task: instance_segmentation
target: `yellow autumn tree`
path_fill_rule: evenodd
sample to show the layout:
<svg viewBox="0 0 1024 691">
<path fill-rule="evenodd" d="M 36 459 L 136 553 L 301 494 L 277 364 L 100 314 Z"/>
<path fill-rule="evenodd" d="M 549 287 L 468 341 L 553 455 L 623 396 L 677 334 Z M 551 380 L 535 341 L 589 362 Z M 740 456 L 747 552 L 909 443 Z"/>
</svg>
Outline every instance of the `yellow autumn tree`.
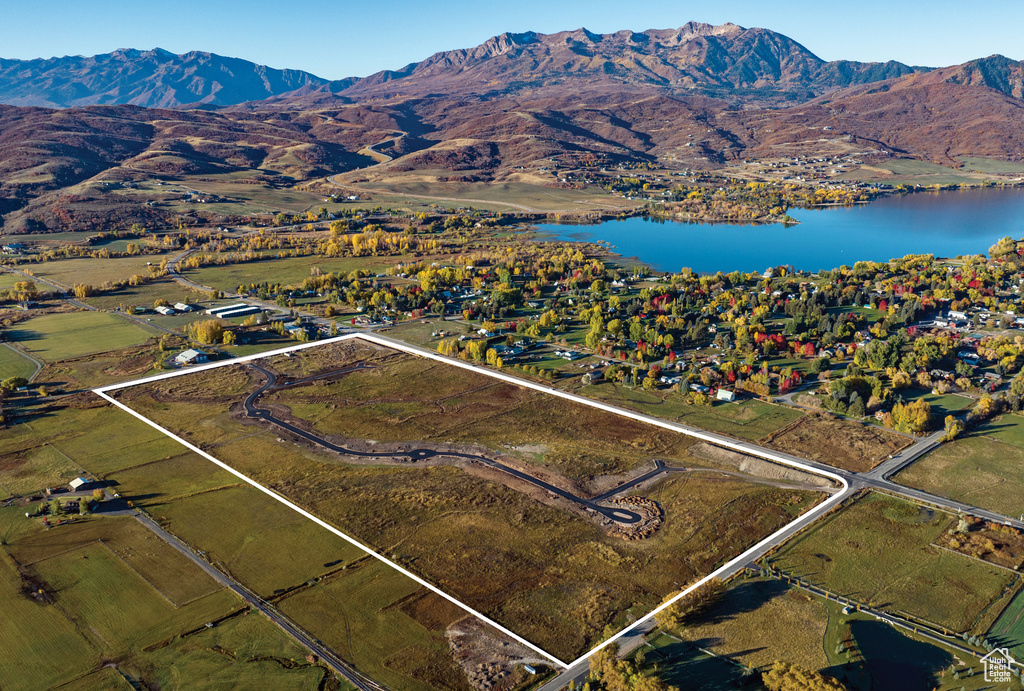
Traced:
<svg viewBox="0 0 1024 691">
<path fill-rule="evenodd" d="M 769 670 L 762 675 L 763 684 L 771 691 L 847 691 L 847 687 L 832 677 L 827 676 L 819 672 L 806 669 L 793 664 L 780 661 L 776 661 Z"/>
</svg>

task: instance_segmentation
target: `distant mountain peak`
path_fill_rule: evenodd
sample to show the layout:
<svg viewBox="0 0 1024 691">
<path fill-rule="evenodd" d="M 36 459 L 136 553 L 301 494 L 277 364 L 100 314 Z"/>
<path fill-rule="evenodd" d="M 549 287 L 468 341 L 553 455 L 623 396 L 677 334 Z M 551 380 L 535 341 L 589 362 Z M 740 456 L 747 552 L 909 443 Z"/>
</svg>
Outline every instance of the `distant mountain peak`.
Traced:
<svg viewBox="0 0 1024 691">
<path fill-rule="evenodd" d="M 129 104 L 150 107 L 178 107 L 189 104 L 224 106 L 265 99 L 296 91 L 323 86 L 329 81 L 299 70 L 278 70 L 244 60 L 200 51 L 177 54 L 158 47 L 150 50 L 121 48 L 110 53 L 88 57 L 78 56 L 31 60 L 0 60 L 0 103 L 25 106 L 66 107 L 105 104 Z"/>
<path fill-rule="evenodd" d="M 441 52 L 396 71 L 384 71 L 355 82 L 342 94 L 353 97 L 421 96 L 434 93 L 459 93 L 466 96 L 492 96 L 524 90 L 534 91 L 546 88 L 620 88 L 625 85 L 671 92 L 698 92 L 727 99 L 753 91 L 766 103 L 808 99 L 838 88 L 901 76 L 921 70 L 897 63 L 827 63 L 796 41 L 768 29 L 743 27 L 732 23 L 716 25 L 690 21 L 678 28 L 596 34 L 585 27 L 551 34 L 533 32 L 500 34 L 475 47 Z"/>
</svg>

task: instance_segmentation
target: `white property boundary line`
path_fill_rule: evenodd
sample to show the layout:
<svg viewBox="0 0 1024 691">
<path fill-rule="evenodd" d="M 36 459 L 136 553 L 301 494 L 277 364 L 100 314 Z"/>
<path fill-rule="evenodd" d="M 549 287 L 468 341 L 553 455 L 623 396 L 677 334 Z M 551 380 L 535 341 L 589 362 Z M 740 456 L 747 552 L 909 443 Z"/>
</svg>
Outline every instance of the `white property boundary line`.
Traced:
<svg viewBox="0 0 1024 691">
<path fill-rule="evenodd" d="M 420 348 L 369 333 L 354 333 L 194 367 L 94 389 L 96 394 L 276 500 L 391 567 L 565 669 L 575 666 L 597 651 L 614 642 L 633 628 L 651 619 L 657 614 L 711 579 L 727 574 L 779 537 L 791 530 L 814 520 L 848 497 L 849 483 L 841 476 L 769 451 L 757 446 L 731 441 L 718 436 L 538 384 Z M 107 392 L 226 366 L 231 366 L 307 348 L 349 340 L 358 339 L 469 370 L 507 382 L 699 439 L 719 446 L 826 477 L 841 484 L 842 490 L 784 526 L 706 576 L 691 585 L 641 618 L 570 663 L 563 661 L 460 601 L 300 507 L 111 397 Z"/>
</svg>

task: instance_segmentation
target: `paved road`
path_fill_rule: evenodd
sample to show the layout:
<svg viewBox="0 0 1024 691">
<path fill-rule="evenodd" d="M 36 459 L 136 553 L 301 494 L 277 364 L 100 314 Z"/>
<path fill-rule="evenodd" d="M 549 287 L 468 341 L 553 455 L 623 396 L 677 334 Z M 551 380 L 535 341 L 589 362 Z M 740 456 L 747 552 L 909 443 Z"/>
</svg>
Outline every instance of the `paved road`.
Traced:
<svg viewBox="0 0 1024 691">
<path fill-rule="evenodd" d="M 29 353 L 18 348 L 9 343 L 2 343 L 3 346 L 11 350 L 17 354 L 31 360 L 35 366 L 35 371 L 31 376 L 27 378 L 30 382 L 35 378 L 44 366 L 43 362 L 39 360 Z"/>
<path fill-rule="evenodd" d="M 70 288 L 54 281 L 32 275 L 11 267 L 0 266 L 0 270 L 20 275 L 30 280 L 47 285 L 55 290 L 57 297 L 81 309 L 92 311 L 103 311 L 74 297 Z M 143 318 L 120 311 L 112 311 L 111 313 L 144 326 L 174 335 L 180 335 L 176 331 L 157 325 Z"/>
<path fill-rule="evenodd" d="M 134 516 L 143 525 L 198 566 L 220 584 L 232 590 L 249 605 L 264 614 L 301 645 L 307 648 L 325 662 L 339 675 L 361 691 L 382 691 L 383 687 L 354 671 L 329 648 L 323 645 L 303 630 L 294 625 L 277 611 L 243 586 L 198 556 L 185 544 L 168 532 L 147 516 L 135 511 Z"/>
<path fill-rule="evenodd" d="M 939 446 L 946 433 L 943 429 L 916 441 L 911 445 L 869 471 L 863 474 L 866 477 L 876 479 L 887 479 L 901 470 L 925 454 Z"/>
<path fill-rule="evenodd" d="M 752 442 L 739 440 L 679 423 L 670 423 L 672 427 L 682 432 L 724 447 L 769 460 L 785 460 L 838 476 L 849 485 L 839 496 L 844 499 L 861 490 L 874 490 L 886 492 L 955 513 L 960 512 L 991 521 L 1011 525 L 1024 531 L 1024 522 L 974 506 L 903 486 L 886 479 L 892 474 L 906 466 L 934 447 L 941 433 L 936 433 L 917 442 L 868 473 L 854 473 L 758 445 Z M 749 550 L 743 556 L 742 563 L 737 563 L 727 569 L 721 569 L 715 574 L 723 578 L 753 564 L 771 550 L 786 542 L 819 517 L 820 513 L 811 512 L 776 534 L 757 550 Z M 542 686 L 543 691 L 556 691 L 578 677 L 582 662 L 566 670 Z M 373 341 L 390 343 L 405 349 L 412 349 L 432 358 L 438 358 L 437 353 L 374 333 Z M 605 404 L 608 408 L 663 427 L 667 423 L 664 419 Z M 551 388 L 553 395 L 569 395 Z"/>
<path fill-rule="evenodd" d="M 527 482 L 543 490 L 561 497 L 619 523 L 634 524 L 642 520 L 640 514 L 623 508 L 602 506 L 595 500 L 583 498 L 497 461 L 481 455 L 424 448 L 415 448 L 399 451 L 357 451 L 341 446 L 278 418 L 270 410 L 257 407 L 257 401 L 268 391 L 277 388 L 277 374 L 250 361 L 249 366 L 262 374 L 267 380 L 244 400 L 244 408 L 248 417 L 267 421 L 295 435 L 335 452 L 345 455 L 372 458 L 409 459 L 414 462 L 436 458 L 456 458 L 482 464 Z M 338 375 L 365 369 L 371 369 L 372 365 L 359 363 L 348 368 L 328 373 L 319 378 Z M 661 467 L 658 472 L 666 472 L 669 468 Z"/>
</svg>

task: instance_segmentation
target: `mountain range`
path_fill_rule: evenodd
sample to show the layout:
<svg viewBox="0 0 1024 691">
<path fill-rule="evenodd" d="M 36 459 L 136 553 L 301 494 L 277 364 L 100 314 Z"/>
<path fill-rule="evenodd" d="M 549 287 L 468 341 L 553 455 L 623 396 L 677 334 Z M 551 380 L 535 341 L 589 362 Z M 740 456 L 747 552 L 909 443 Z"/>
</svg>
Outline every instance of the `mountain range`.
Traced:
<svg viewBox="0 0 1024 691">
<path fill-rule="evenodd" d="M 552 34 L 503 33 L 474 48 L 442 52 L 416 63 L 364 77 L 330 81 L 305 72 L 271 68 L 210 53 L 120 50 L 108 55 L 0 62 L 0 114 L 0 217 L 8 228 L 51 230 L 71 227 L 53 220 L 53 200 L 100 174 L 202 174 L 255 169 L 294 181 L 347 172 L 348 181 L 382 181 L 415 173 L 439 181 L 536 181 L 521 170 L 542 168 L 549 159 L 650 162 L 674 167 L 713 168 L 736 160 L 857 152 L 866 163 L 891 157 L 916 158 L 956 167 L 966 155 L 1024 161 L 1024 64 L 996 55 L 949 67 L 933 68 L 885 62 L 824 61 L 792 39 L 766 29 L 690 23 L 676 29 L 596 34 L 583 29 Z M 96 225 L 127 223 L 123 208 L 114 216 L 92 215 L 82 203 L 76 212 Z"/>
<path fill-rule="evenodd" d="M 584 29 L 551 34 L 503 33 L 474 48 L 442 52 L 397 70 L 385 70 L 367 77 L 330 81 L 302 71 L 274 69 L 243 60 L 197 51 L 177 55 L 161 49 L 143 51 L 124 49 L 103 55 L 27 60 L 0 60 L 0 103 L 23 106 L 62 107 L 125 104 L 159 108 L 232 105 L 266 99 L 299 97 L 312 93 L 355 99 L 386 96 L 421 96 L 437 93 L 488 96 L 555 88 L 570 84 L 575 87 L 614 86 L 651 87 L 670 92 L 696 92 L 733 98 L 740 96 L 780 101 L 806 99 L 834 89 L 928 71 L 898 63 L 825 62 L 787 36 L 761 28 L 746 29 L 730 23 L 717 26 L 691 22 L 677 29 L 596 34 Z"/>
<path fill-rule="evenodd" d="M 325 85 L 328 81 L 303 71 L 274 69 L 244 60 L 195 51 L 179 55 L 158 48 L 146 51 L 124 49 L 90 57 L 72 56 L 46 59 L 24 60 L 0 59 L 0 103 L 19 106 L 66 107 L 125 104 L 159 108 L 208 105 L 213 106 L 229 105 Z"/>
</svg>

